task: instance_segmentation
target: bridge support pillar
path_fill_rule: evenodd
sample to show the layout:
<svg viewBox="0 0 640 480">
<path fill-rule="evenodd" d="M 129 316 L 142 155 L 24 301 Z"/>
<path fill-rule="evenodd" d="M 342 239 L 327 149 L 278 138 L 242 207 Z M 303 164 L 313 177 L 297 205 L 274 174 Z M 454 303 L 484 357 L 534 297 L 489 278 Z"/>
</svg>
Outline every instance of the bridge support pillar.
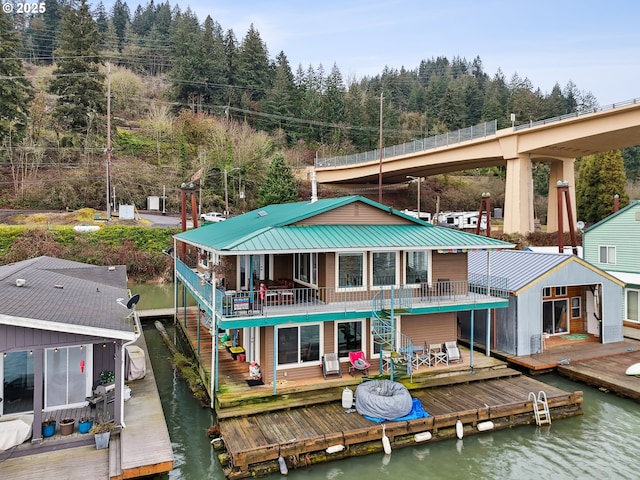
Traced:
<svg viewBox="0 0 640 480">
<path fill-rule="evenodd" d="M 516 158 L 506 159 L 506 175 L 505 196 L 504 219 L 504 233 L 516 233 L 525 234 L 534 230 L 533 192 L 532 171 L 532 167 L 529 155 L 520 155 Z"/>
<path fill-rule="evenodd" d="M 558 194 L 557 181 L 568 181 L 569 190 L 569 195 L 572 212 L 572 218 L 577 221 L 576 208 L 575 185 L 574 164 L 576 159 L 565 159 L 561 160 L 553 160 L 550 166 L 550 170 L 548 190 L 547 227 L 546 232 L 558 232 L 558 214 Z M 563 224 L 568 232 L 568 213 L 564 207 L 562 212 L 563 218 Z"/>
</svg>

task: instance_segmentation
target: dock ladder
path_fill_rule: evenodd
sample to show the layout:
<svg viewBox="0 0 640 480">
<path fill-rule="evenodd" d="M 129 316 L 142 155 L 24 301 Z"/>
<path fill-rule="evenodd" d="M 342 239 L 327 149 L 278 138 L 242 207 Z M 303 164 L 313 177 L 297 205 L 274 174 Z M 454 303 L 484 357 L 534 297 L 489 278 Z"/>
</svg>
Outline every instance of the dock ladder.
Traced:
<svg viewBox="0 0 640 480">
<path fill-rule="evenodd" d="M 532 403 L 537 426 L 545 424 L 551 425 L 551 417 L 548 404 L 546 393 L 543 391 L 539 391 L 537 397 L 534 392 L 530 392 L 528 398 Z"/>
</svg>

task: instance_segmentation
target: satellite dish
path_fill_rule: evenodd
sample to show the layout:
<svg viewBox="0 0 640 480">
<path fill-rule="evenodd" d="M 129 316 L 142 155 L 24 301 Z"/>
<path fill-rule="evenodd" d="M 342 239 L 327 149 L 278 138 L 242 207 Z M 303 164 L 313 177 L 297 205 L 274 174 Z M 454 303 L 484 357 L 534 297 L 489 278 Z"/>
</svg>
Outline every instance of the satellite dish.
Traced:
<svg viewBox="0 0 640 480">
<path fill-rule="evenodd" d="M 126 304 L 124 302 L 123 304 L 124 298 L 120 298 L 116 299 L 116 302 L 120 305 L 132 311 L 129 314 L 126 318 L 131 318 L 134 314 L 135 312 L 135 308 L 140 299 L 140 295 L 136 294 L 129 298 L 129 299 Z"/>
<path fill-rule="evenodd" d="M 579 230 L 583 230 L 585 226 L 585 223 L 582 221 L 578 221 L 576 225 Z"/>
</svg>

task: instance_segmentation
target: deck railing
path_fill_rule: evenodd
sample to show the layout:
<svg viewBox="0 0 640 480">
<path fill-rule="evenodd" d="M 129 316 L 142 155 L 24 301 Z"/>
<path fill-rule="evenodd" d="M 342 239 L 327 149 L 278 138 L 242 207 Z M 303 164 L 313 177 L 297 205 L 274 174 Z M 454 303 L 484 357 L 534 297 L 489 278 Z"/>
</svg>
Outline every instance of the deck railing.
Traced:
<svg viewBox="0 0 640 480">
<path fill-rule="evenodd" d="M 258 291 L 230 291 L 216 290 L 216 312 L 224 318 L 230 318 L 259 315 L 266 316 L 275 316 L 329 312 L 371 311 L 373 298 L 377 296 L 376 303 L 378 310 L 402 309 L 408 310 L 422 306 L 457 303 L 472 303 L 489 298 L 486 294 L 487 284 L 481 281 L 487 279 L 480 277 L 474 281 L 441 281 L 410 285 L 397 285 L 369 290 L 357 289 L 337 289 L 333 287 L 305 288 L 283 288 L 269 289 L 263 292 Z M 499 279 L 491 279 L 491 297 L 507 298 L 508 290 Z"/>
</svg>

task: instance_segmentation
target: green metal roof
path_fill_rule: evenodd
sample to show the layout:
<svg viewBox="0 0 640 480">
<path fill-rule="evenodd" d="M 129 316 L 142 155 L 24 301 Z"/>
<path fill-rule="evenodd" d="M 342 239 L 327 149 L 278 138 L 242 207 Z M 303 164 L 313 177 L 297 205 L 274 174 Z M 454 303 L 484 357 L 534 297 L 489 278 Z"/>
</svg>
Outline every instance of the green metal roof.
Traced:
<svg viewBox="0 0 640 480">
<path fill-rule="evenodd" d="M 178 240 L 223 253 L 265 252 L 269 253 L 311 251 L 385 250 L 410 248 L 414 250 L 443 250 L 512 248 L 513 244 L 448 228 L 435 226 L 360 196 L 343 197 L 319 200 L 315 202 L 303 202 L 273 205 L 216 223 L 180 233 L 175 236 Z M 338 225 L 294 225 L 295 223 L 354 202 L 362 202 L 411 221 L 407 224 L 395 225 L 360 225 L 356 224 Z"/>
</svg>

